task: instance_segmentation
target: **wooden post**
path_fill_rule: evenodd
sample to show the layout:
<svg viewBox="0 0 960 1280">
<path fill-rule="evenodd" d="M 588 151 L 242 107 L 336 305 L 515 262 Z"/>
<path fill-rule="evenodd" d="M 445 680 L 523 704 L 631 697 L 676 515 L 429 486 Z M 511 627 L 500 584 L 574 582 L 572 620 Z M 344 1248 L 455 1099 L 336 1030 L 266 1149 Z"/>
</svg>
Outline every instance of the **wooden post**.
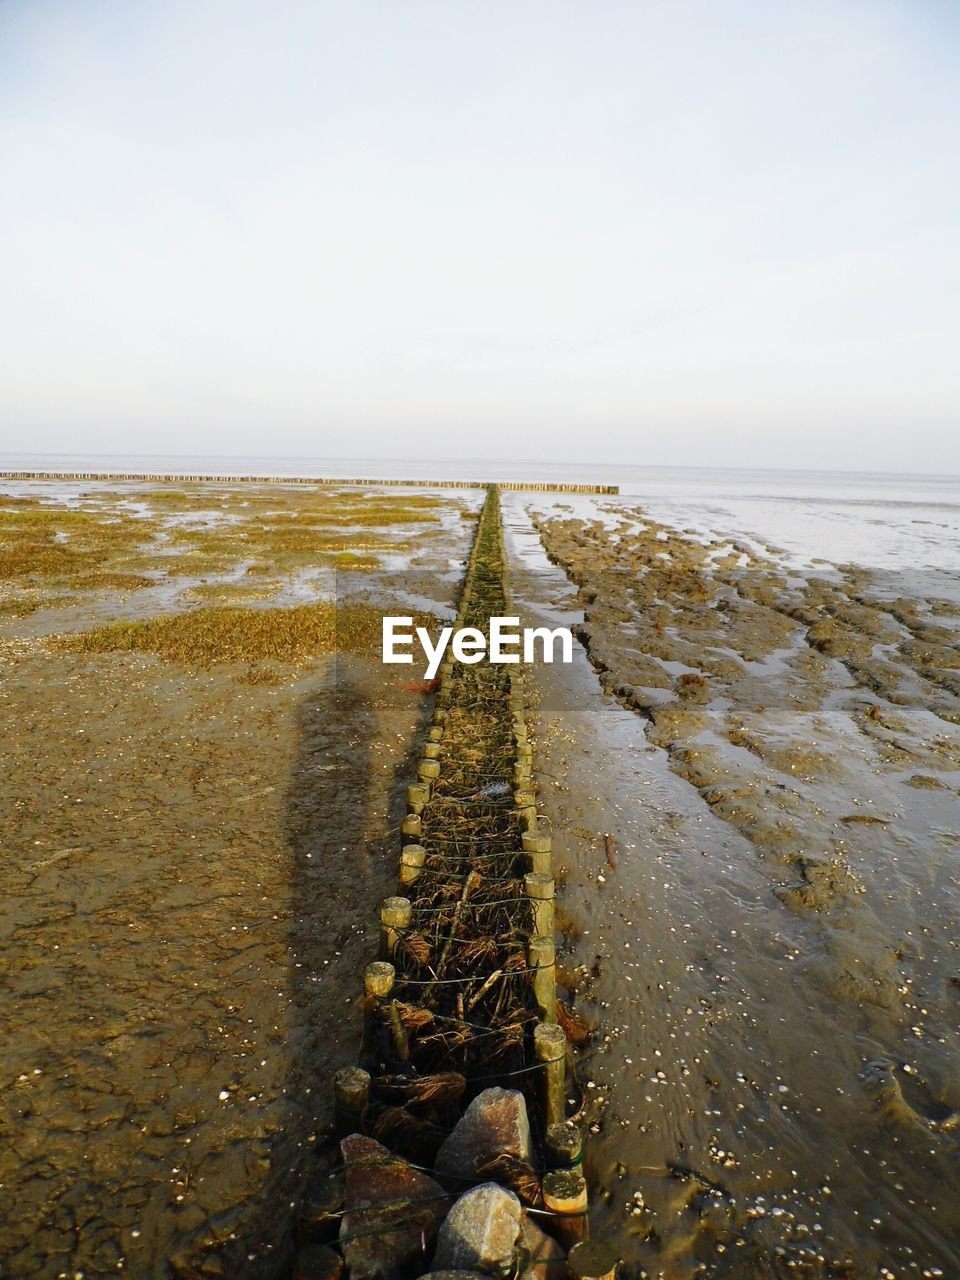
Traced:
<svg viewBox="0 0 960 1280">
<path fill-rule="evenodd" d="M 541 1070 L 544 1117 L 546 1126 L 563 1122 L 565 1118 L 564 1095 L 565 1091 L 566 1035 L 557 1023 L 541 1022 L 534 1029 L 534 1046 L 537 1059 L 543 1065 Z"/>
<path fill-rule="evenodd" d="M 422 834 L 422 820 L 419 814 L 410 813 L 403 818 L 401 826 L 401 838 L 402 844 L 419 844 Z"/>
<path fill-rule="evenodd" d="M 546 1128 L 545 1145 L 547 1159 L 551 1169 L 570 1167 L 579 1163 L 582 1156 L 582 1135 L 578 1126 L 572 1120 L 550 1125 Z"/>
<path fill-rule="evenodd" d="M 341 1138 L 360 1131 L 369 1099 L 370 1077 L 369 1073 L 358 1067 L 346 1067 L 338 1071 L 334 1078 L 335 1102 L 335 1119 L 337 1135 Z"/>
<path fill-rule="evenodd" d="M 407 807 L 411 814 L 420 815 L 430 798 L 430 786 L 420 781 L 419 783 L 411 784 L 407 787 Z"/>
<path fill-rule="evenodd" d="M 522 848 L 527 857 L 528 866 L 531 872 L 549 876 L 552 870 L 552 846 L 551 837 L 547 835 L 539 835 L 534 832 L 527 832 L 522 835 Z"/>
<path fill-rule="evenodd" d="M 389 959 L 393 954 L 400 937 L 400 931 L 409 928 L 412 915 L 412 904 L 408 898 L 395 896 L 384 899 L 380 911 L 380 951 L 381 959 Z"/>
<path fill-rule="evenodd" d="M 557 1022 L 557 1003 L 555 953 L 555 945 L 553 937 L 535 936 L 530 939 L 528 947 L 528 961 L 530 969 L 535 971 L 532 976 L 532 984 L 541 1020 L 553 1023 Z"/>
<path fill-rule="evenodd" d="M 530 790 L 519 790 L 514 793 L 514 801 L 517 808 L 523 831 L 535 831 L 537 815 L 535 793 Z"/>
<path fill-rule="evenodd" d="M 426 851 L 423 846 L 416 844 L 408 844 L 402 849 L 400 863 L 400 884 L 405 887 L 412 885 L 419 878 L 425 862 Z"/>
<path fill-rule="evenodd" d="M 387 961 L 375 961 L 366 966 L 364 974 L 364 988 L 367 1001 L 362 1040 L 363 1061 L 372 1066 L 380 1057 L 377 1033 L 381 1024 L 380 1013 L 381 1006 L 392 994 L 395 982 L 395 966 Z"/>
<path fill-rule="evenodd" d="M 588 1241 L 578 1243 L 570 1250 L 567 1261 L 567 1265 L 574 1280 L 615 1280 L 619 1259 L 617 1255 L 609 1245 L 602 1241 Z"/>
<path fill-rule="evenodd" d="M 587 1185 L 583 1174 L 576 1169 L 555 1170 L 543 1176 L 542 1187 L 544 1206 L 554 1214 L 559 1215 L 549 1218 L 550 1226 L 559 1243 L 568 1250 L 585 1239 L 588 1233 L 587 1211 L 588 1207 Z"/>
<path fill-rule="evenodd" d="M 554 900 L 555 884 L 551 875 L 535 872 L 527 872 L 524 877 L 524 888 L 526 896 L 532 900 L 534 912 L 534 922 L 533 935 L 554 938 Z"/>
<path fill-rule="evenodd" d="M 438 778 L 440 774 L 440 765 L 437 760 L 423 759 L 418 766 L 417 772 L 421 782 L 428 785 Z"/>
<path fill-rule="evenodd" d="M 381 1000 L 390 996 L 394 987 L 396 971 L 394 965 L 385 961 L 374 961 L 366 966 L 364 974 L 364 982 L 365 992 L 368 996 Z"/>
</svg>

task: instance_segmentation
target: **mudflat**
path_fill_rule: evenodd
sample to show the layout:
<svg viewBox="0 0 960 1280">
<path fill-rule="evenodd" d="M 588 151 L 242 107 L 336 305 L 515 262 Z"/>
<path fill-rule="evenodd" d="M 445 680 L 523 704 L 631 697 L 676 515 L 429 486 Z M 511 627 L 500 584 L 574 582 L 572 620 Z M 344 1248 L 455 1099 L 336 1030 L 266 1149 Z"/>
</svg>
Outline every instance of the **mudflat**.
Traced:
<svg viewBox="0 0 960 1280">
<path fill-rule="evenodd" d="M 3 1274 L 16 1276 L 272 1274 L 289 1245 L 295 1206 L 309 1177 L 311 1147 L 329 1122 L 331 1074 L 356 1052 L 359 973 L 375 950 L 375 903 L 394 887 L 395 843 L 410 748 L 426 701 L 379 661 L 381 602 L 409 611 L 400 564 L 412 571 L 420 609 L 449 605 L 479 497 L 248 488 L 34 485 L 0 499 L 0 720 L 5 759 L 0 788 L 3 1046 L 0 1052 L 0 1252 Z"/>
<path fill-rule="evenodd" d="M 957 1164 L 960 1136 L 958 921 L 960 917 L 960 604 L 951 572 L 806 561 L 764 542 L 762 522 L 750 540 L 654 518 L 639 501 L 512 505 L 509 546 L 526 569 L 516 588 L 534 617 L 573 624 L 584 646 L 578 667 L 536 669 L 542 702 L 538 758 L 553 780 L 543 793 L 565 875 L 563 973 L 576 1008 L 597 1030 L 581 1066 L 595 1222 L 640 1275 L 951 1275 L 960 1267 Z"/>
<path fill-rule="evenodd" d="M 312 1147 L 329 1126 L 329 1079 L 357 1050 L 359 971 L 374 952 L 375 903 L 395 887 L 396 833 L 426 708 L 418 670 L 380 664 L 382 614 L 413 615 L 426 626 L 449 616 L 481 494 L 264 486 L 16 485 L 0 502 L 0 717 L 4 739 L 2 948 L 4 1017 L 0 1251 L 10 1276 L 275 1274 L 281 1270 L 297 1203 L 309 1189 Z M 513 493 L 504 500 L 507 543 L 524 624 L 571 624 L 581 639 L 572 663 L 530 667 L 541 807 L 552 826 L 560 892 L 558 982 L 582 1032 L 570 1104 L 585 1123 L 594 1230 L 617 1243 L 627 1276 L 951 1276 L 960 1266 L 960 1076 L 958 926 L 960 919 L 960 601 L 952 571 L 798 559 L 762 537 L 691 527 L 628 498 L 563 500 Z"/>
</svg>

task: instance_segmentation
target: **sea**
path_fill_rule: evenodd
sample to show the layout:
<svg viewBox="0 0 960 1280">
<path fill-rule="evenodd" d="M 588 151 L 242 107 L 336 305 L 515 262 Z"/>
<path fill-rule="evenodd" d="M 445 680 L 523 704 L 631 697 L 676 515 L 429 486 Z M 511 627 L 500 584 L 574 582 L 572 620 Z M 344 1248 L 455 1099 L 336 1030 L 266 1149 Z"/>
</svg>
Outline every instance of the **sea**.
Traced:
<svg viewBox="0 0 960 1280">
<path fill-rule="evenodd" d="M 622 499 L 668 525 L 750 542 L 776 549 L 798 564 L 813 564 L 822 559 L 835 564 L 850 563 L 883 570 L 917 571 L 932 570 L 960 579 L 960 476 L 940 474 L 658 466 L 646 466 L 605 462 L 572 462 L 466 458 L 449 459 L 288 457 L 269 456 L 0 453 L 0 471 L 245 475 L 423 481 L 442 480 L 616 484 Z M 568 503 L 578 515 L 588 515 L 592 506 L 610 505 L 609 497 L 602 496 Z M 10 482 L 0 482 L 0 490 L 9 489 Z"/>
</svg>

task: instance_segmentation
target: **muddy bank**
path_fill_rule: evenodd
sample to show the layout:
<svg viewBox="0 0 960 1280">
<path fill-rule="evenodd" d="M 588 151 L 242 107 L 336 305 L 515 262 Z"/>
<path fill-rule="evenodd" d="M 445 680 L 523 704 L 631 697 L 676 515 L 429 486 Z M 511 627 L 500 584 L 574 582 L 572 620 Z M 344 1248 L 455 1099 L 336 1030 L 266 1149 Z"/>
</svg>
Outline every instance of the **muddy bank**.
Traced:
<svg viewBox="0 0 960 1280">
<path fill-rule="evenodd" d="M 804 574 L 773 553 L 656 524 L 623 504 L 592 519 L 537 517 L 552 569 L 520 504 L 513 503 L 512 549 L 527 570 L 523 589 L 532 618 L 581 624 L 584 647 L 574 668 L 539 668 L 541 759 L 557 779 L 547 800 L 566 873 L 567 944 L 564 964 L 578 1010 L 598 1027 L 584 1082 L 593 1140 L 587 1157 L 599 1191 L 595 1222 L 620 1242 L 630 1275 L 950 1275 L 957 1269 L 960 1048 L 957 1037 L 958 757 L 955 606 L 922 591 L 925 579 L 872 575 L 851 566 Z"/>
<path fill-rule="evenodd" d="M 0 811 L 3 857 L 0 933 L 5 1038 L 0 1057 L 0 1253 L 3 1275 L 41 1277 L 125 1274 L 150 1277 L 283 1274 L 294 1210 L 309 1175 L 311 1150 L 328 1125 L 331 1073 L 356 1055 L 358 973 L 376 949 L 374 904 L 394 886 L 396 827 L 427 701 L 373 657 L 335 651 L 311 657 L 188 661 L 144 650 L 87 653 L 64 650 L 56 636 L 129 616 L 130 598 L 112 582 L 78 583 L 58 561 L 56 578 L 34 571 L 9 584 L 10 599 L 33 598 L 38 607 L 6 619 L 0 657 L 0 726 L 5 746 Z M 453 496 L 421 552 L 431 564 L 436 608 L 448 597 L 472 529 Z M 366 570 L 363 591 L 385 597 L 402 581 Z M 154 603 L 172 620 L 185 605 L 170 593 Z M 85 522 L 89 548 L 102 538 Z"/>
<path fill-rule="evenodd" d="M 699 791 L 710 808 L 747 838 L 769 865 L 783 868 L 778 894 L 792 910 L 819 912 L 849 907 L 880 845 L 891 845 L 899 828 L 907 839 L 928 827 L 931 800 L 914 795 L 917 788 L 950 796 L 941 814 L 948 831 L 960 782 L 960 612 L 946 601 L 880 596 L 868 572 L 850 565 L 827 575 L 803 575 L 739 545 L 692 537 L 636 517 L 616 524 L 547 520 L 538 524 L 549 554 L 579 587 L 585 615 L 577 631 L 604 688 L 645 717 L 647 739 L 668 752 L 672 769 Z"/>
</svg>

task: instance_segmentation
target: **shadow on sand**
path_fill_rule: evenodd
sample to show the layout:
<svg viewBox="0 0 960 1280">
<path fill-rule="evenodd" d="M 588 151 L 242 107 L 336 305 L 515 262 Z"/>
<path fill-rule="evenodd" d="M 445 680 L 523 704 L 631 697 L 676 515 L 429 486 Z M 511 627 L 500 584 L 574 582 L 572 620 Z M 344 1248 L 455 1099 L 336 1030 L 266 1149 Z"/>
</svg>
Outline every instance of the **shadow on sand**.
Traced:
<svg viewBox="0 0 960 1280">
<path fill-rule="evenodd" d="M 406 785 L 413 777 L 432 709 L 432 700 L 385 684 L 382 667 L 355 659 L 337 662 L 334 673 L 305 697 L 297 712 L 297 746 L 285 804 L 285 840 L 291 865 L 289 1007 L 284 1033 L 290 1062 L 282 1129 L 274 1135 L 272 1172 L 250 1217 L 252 1231 L 236 1242 L 236 1257 L 221 1257 L 230 1274 L 262 1280 L 290 1276 L 301 1204 L 310 1192 L 311 1177 L 323 1177 L 333 1140 L 333 1073 L 357 1059 L 362 1022 L 356 1004 L 361 993 L 363 967 L 376 957 L 379 901 L 395 891 Z M 251 1236 L 257 1238 L 256 1261 L 249 1260 Z"/>
</svg>

